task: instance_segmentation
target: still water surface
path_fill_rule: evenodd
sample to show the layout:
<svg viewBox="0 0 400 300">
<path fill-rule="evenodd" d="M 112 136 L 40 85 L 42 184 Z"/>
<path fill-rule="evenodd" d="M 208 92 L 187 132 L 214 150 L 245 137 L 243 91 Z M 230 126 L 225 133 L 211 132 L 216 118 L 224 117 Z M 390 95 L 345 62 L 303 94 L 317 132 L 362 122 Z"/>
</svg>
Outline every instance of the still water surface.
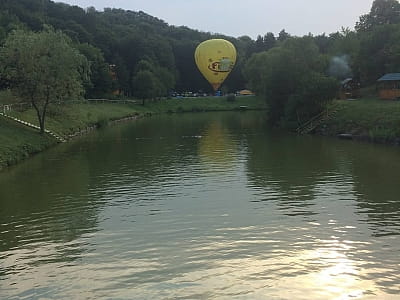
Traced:
<svg viewBox="0 0 400 300">
<path fill-rule="evenodd" d="M 358 143 L 318 137 L 298 137 L 268 130 L 262 113 L 229 113 L 187 114 L 149 118 L 108 128 L 56 147 L 0 174 L 0 299 L 352 299 L 400 299 L 400 148 Z"/>
</svg>

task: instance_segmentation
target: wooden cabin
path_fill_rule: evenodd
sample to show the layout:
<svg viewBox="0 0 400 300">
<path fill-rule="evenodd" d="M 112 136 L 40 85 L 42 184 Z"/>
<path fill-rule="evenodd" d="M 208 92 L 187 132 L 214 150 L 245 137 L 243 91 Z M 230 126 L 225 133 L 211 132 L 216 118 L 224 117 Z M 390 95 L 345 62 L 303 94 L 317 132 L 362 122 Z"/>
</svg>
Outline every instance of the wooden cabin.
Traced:
<svg viewBox="0 0 400 300">
<path fill-rule="evenodd" d="M 352 78 L 347 78 L 341 82 L 341 85 L 339 93 L 339 98 L 343 100 L 353 99 L 361 97 L 360 96 L 360 83 Z"/>
<path fill-rule="evenodd" d="M 390 73 L 386 74 L 378 79 L 379 98 L 383 99 L 396 100 L 396 99 L 400 100 L 400 73 Z"/>
</svg>

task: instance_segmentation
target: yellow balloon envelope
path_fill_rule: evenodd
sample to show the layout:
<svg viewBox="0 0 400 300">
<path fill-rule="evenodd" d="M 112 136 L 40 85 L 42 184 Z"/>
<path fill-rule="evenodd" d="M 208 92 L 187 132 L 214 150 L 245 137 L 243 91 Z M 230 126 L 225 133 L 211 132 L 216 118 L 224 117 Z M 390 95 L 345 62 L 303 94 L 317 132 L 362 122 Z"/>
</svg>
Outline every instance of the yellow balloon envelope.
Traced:
<svg viewBox="0 0 400 300">
<path fill-rule="evenodd" d="M 214 90 L 217 90 L 228 76 L 235 64 L 236 60 L 236 50 L 233 44 L 226 40 L 222 39 L 212 39 L 200 43 L 196 49 L 195 54 L 195 59 L 197 66 L 202 74 L 209 82 L 213 86 Z"/>
</svg>

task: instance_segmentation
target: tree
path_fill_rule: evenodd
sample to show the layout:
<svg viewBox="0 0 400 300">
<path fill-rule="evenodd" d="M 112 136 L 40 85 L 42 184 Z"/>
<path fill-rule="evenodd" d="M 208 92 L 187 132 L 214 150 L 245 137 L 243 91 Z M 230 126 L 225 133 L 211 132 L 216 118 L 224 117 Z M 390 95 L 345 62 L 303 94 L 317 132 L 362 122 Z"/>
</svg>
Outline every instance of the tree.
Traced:
<svg viewBox="0 0 400 300">
<path fill-rule="evenodd" d="M 327 105 L 336 95 L 338 88 L 338 82 L 334 78 L 326 76 L 320 73 L 311 71 L 305 74 L 299 81 L 298 87 L 294 93 L 289 96 L 284 114 L 284 127 L 293 128 L 297 127 L 324 110 Z"/>
<path fill-rule="evenodd" d="M 400 45 L 400 25 L 382 25 L 375 27 L 370 31 L 359 33 L 360 47 L 357 60 L 357 64 L 360 74 L 360 78 L 363 84 L 373 84 L 378 78 L 386 73 L 397 72 L 400 70 L 400 57 L 399 53 Z"/>
<path fill-rule="evenodd" d="M 160 84 L 158 80 L 151 71 L 147 70 L 139 70 L 136 74 L 133 79 L 133 84 L 135 88 L 135 96 L 142 100 L 142 105 L 145 105 L 145 100 L 148 99 L 154 99 L 157 95 Z"/>
<path fill-rule="evenodd" d="M 400 24 L 400 3 L 396 0 L 375 0 L 372 5 L 370 13 L 365 15 L 361 15 L 359 22 L 357 22 L 355 27 L 358 32 L 370 31 L 373 27 L 380 25 L 393 24 Z"/>
<path fill-rule="evenodd" d="M 88 74 L 88 63 L 85 57 L 71 46 L 71 40 L 64 34 L 47 27 L 44 31 L 37 33 L 18 30 L 12 32 L 6 40 L 4 46 L 0 51 L 0 75 L 10 81 L 11 88 L 21 101 L 29 101 L 36 111 L 41 133 L 45 132 L 45 123 L 46 113 L 49 105 L 56 102 L 61 102 L 68 98 L 79 97 L 83 91 L 82 81 Z"/>
<path fill-rule="evenodd" d="M 166 96 L 170 90 L 174 88 L 175 84 L 175 76 L 166 68 L 160 66 L 155 63 L 151 59 L 147 57 L 147 58 L 140 60 L 137 65 L 135 69 L 135 75 L 142 71 L 149 71 L 152 75 L 156 83 L 156 87 L 153 97 Z M 137 85 L 134 84 L 133 89 L 135 94 L 136 87 Z"/>
<path fill-rule="evenodd" d="M 289 127 L 296 126 L 310 118 L 310 117 L 323 110 L 327 102 L 333 98 L 332 90 L 336 90 L 336 83 L 334 79 L 326 77 L 323 73 L 327 66 L 324 58 L 320 56 L 318 48 L 313 41 L 313 37 L 305 37 L 303 38 L 290 38 L 283 43 L 280 47 L 273 48 L 267 52 L 256 54 L 251 57 L 245 69 L 245 74 L 253 90 L 259 95 L 265 98 L 268 104 L 268 108 L 269 120 L 272 125 L 285 125 Z"/>
<path fill-rule="evenodd" d="M 273 33 L 272 32 L 268 32 L 265 36 L 264 34 L 264 44 L 265 50 L 268 50 L 274 47 L 276 43 L 276 39 Z"/>
<path fill-rule="evenodd" d="M 90 80 L 86 81 L 84 85 L 85 89 L 85 97 L 103 97 L 112 93 L 112 80 L 110 68 L 109 64 L 105 62 L 103 54 L 101 50 L 89 44 L 85 43 L 75 46 L 87 59 L 90 65 Z"/>
<path fill-rule="evenodd" d="M 277 40 L 281 42 L 285 41 L 286 40 L 290 37 L 290 34 L 285 31 L 285 29 L 283 29 L 279 32 Z"/>
<path fill-rule="evenodd" d="M 258 35 L 256 40 L 255 43 L 255 52 L 260 52 L 264 51 L 264 41 L 262 36 L 260 35 Z"/>
</svg>

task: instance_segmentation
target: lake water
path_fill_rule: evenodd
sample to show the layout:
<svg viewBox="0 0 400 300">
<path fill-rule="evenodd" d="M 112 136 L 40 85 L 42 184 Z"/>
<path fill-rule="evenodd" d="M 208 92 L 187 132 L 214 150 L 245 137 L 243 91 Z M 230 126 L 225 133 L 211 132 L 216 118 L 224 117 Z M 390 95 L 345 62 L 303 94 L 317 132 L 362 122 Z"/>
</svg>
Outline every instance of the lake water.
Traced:
<svg viewBox="0 0 400 300">
<path fill-rule="evenodd" d="M 58 146 L 18 165 L 0 173 L 0 299 L 325 299 L 400 299 L 400 148 L 309 136 L 297 136 L 270 130 L 265 126 L 264 113 L 236 112 L 169 115 L 148 118 L 107 128 Z"/>
</svg>

